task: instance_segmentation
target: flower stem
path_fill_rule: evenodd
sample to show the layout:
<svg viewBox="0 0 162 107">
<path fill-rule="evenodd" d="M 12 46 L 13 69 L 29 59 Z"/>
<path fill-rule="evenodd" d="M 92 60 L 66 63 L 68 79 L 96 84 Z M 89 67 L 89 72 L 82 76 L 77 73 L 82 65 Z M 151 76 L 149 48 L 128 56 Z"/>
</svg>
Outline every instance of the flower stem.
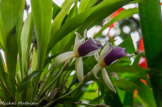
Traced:
<svg viewBox="0 0 162 107">
<path fill-rule="evenodd" d="M 55 99 L 47 104 L 48 105 L 46 105 L 42 107 L 47 107 L 51 105 L 57 101 L 64 98 L 68 96 L 74 92 L 81 86 L 84 84 L 79 83 L 74 89 L 63 95 Z M 91 76 L 92 72 L 90 72 L 86 74 L 84 78 L 84 82 L 87 78 L 88 79 L 89 76 Z"/>
<path fill-rule="evenodd" d="M 53 85 L 55 81 L 59 78 L 63 71 L 67 68 L 69 64 L 67 63 L 65 63 L 61 70 L 59 72 L 53 80 L 53 81 L 49 83 L 51 84 L 47 85 L 49 86 L 43 85 L 47 87 L 42 87 L 41 90 L 40 89 L 38 96 L 39 94 L 39 97 L 35 99 L 39 99 L 43 93 L 45 93 L 52 85 L 52 83 Z M 47 81 L 46 83 L 48 83 Z"/>
<path fill-rule="evenodd" d="M 83 84 L 81 84 L 80 83 L 75 87 L 76 88 L 72 90 L 66 94 L 62 96 L 61 96 L 58 98 L 50 102 L 46 105 L 43 107 L 48 107 L 49 106 L 58 100 L 59 100 L 66 97 L 71 94 Z"/>
</svg>

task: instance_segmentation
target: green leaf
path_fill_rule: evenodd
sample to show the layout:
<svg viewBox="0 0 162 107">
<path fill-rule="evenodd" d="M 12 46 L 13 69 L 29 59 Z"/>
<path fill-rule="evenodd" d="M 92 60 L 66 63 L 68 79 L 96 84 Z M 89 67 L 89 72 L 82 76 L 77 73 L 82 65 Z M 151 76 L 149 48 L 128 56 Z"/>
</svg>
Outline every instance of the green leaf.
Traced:
<svg viewBox="0 0 162 107">
<path fill-rule="evenodd" d="M 33 34 L 34 24 L 33 19 L 31 15 L 31 13 L 27 18 L 24 24 L 21 35 L 21 56 L 22 60 L 21 58 L 22 64 L 22 73 L 26 72 L 26 74 L 27 74 L 29 59 L 28 60 L 29 56 L 29 51 L 31 44 Z"/>
<path fill-rule="evenodd" d="M 97 98 L 98 96 L 98 92 L 97 91 L 98 87 L 95 81 L 94 83 L 90 84 L 89 85 L 84 93 L 83 98 L 83 99 L 90 100 L 90 101 Z"/>
<path fill-rule="evenodd" d="M 4 50 L 4 45 L 1 34 L 1 28 L 0 30 L 0 48 Z"/>
<path fill-rule="evenodd" d="M 85 21 L 79 28 L 78 31 L 80 33 L 84 31 L 85 29 L 89 29 L 90 28 L 96 24 L 97 24 L 102 21 L 102 20 L 108 16 L 116 10 L 123 6 L 124 5 L 132 1 L 133 0 L 123 0 L 125 1 L 121 0 L 115 0 L 113 1 L 105 0 L 98 5 L 97 6 L 95 10 Z"/>
<path fill-rule="evenodd" d="M 106 0 L 101 3 L 100 4 L 88 9 L 85 11 L 79 14 L 75 17 L 73 18 L 63 25 L 62 25 L 60 29 L 56 32 L 57 36 L 54 36 L 50 41 L 50 43 L 48 48 L 48 52 L 52 49 L 55 44 L 63 38 L 69 33 L 71 32 L 80 26 L 80 27 L 77 31 L 82 34 L 84 30 L 89 28 L 95 25 L 95 24 L 100 22 L 109 15 L 122 6 L 128 3 L 133 0 L 124 0 L 126 1 L 121 0 L 109 1 Z"/>
<path fill-rule="evenodd" d="M 154 67 L 162 70 L 162 55 L 161 57 L 162 52 L 162 48 L 160 47 L 162 38 L 162 18 L 161 11 L 160 0 L 145 0 L 145 3 L 139 3 L 139 13 L 141 20 L 140 19 L 141 25 L 141 27 L 143 39 L 145 50 L 146 55 L 149 68 L 150 67 Z M 153 23 L 149 23 L 152 22 L 153 20 Z M 151 7 L 149 6 L 152 5 Z M 157 15 L 154 15 L 155 14 Z"/>
<path fill-rule="evenodd" d="M 84 22 L 84 21 L 90 13 L 88 12 L 84 13 L 83 13 L 76 16 L 67 22 L 63 25 L 61 27 L 57 32 L 57 34 L 56 32 L 57 36 L 54 36 L 50 41 L 48 49 L 48 52 L 52 49 L 55 44 L 56 46 L 56 43 L 66 36 L 66 35 L 76 29 L 80 24 Z"/>
<path fill-rule="evenodd" d="M 105 95 L 104 101 L 106 105 L 110 105 L 112 107 L 123 107 L 122 103 L 121 102 L 117 93 L 116 94 L 113 92 L 106 92 L 106 97 Z"/>
<path fill-rule="evenodd" d="M 56 46 L 59 45 L 59 48 L 61 49 L 59 49 L 61 53 L 66 51 L 70 51 L 69 50 L 72 46 L 74 44 L 75 34 L 73 30 L 71 33 L 70 33 L 64 38 L 62 40 L 56 45 L 55 46 L 56 47 L 58 48 L 58 46 Z M 78 2 L 76 1 L 74 5 L 70 11 L 65 21 L 65 23 L 72 19 L 74 17 L 78 14 L 78 10 L 77 6 Z M 56 51 L 56 48 L 53 48 L 52 51 L 54 53 L 59 51 Z"/>
<path fill-rule="evenodd" d="M 125 95 L 124 101 L 123 105 L 126 106 L 132 107 L 133 105 L 133 92 L 126 92 Z"/>
<path fill-rule="evenodd" d="M 116 90 L 119 96 L 120 100 L 122 103 L 123 104 L 124 103 L 124 99 L 126 95 L 127 92 L 118 88 L 117 86 L 116 89 Z"/>
<path fill-rule="evenodd" d="M 151 69 L 149 72 L 150 78 L 151 86 L 153 90 L 154 95 L 157 105 L 161 104 L 162 103 L 160 97 L 161 99 L 162 93 L 161 94 L 162 88 L 162 71 L 155 69 Z M 157 103 L 158 102 L 160 103 Z"/>
<path fill-rule="evenodd" d="M 52 4 L 53 10 L 53 12 L 52 19 L 56 19 L 55 18 L 61 9 L 57 4 L 53 2 Z"/>
<path fill-rule="evenodd" d="M 32 67 L 32 71 L 35 71 L 36 70 L 37 62 L 37 51 L 35 47 L 33 48 L 32 61 L 31 63 Z"/>
<path fill-rule="evenodd" d="M 51 29 L 50 39 L 49 46 L 51 47 L 54 45 L 51 45 L 55 43 L 56 42 L 52 40 L 56 40 L 54 39 L 58 37 L 58 36 L 57 32 L 60 28 L 63 21 L 71 6 L 75 0 L 66 0 L 63 5 L 62 8 L 54 20 L 52 24 Z"/>
<path fill-rule="evenodd" d="M 133 8 L 133 9 L 124 10 L 119 13 L 118 15 L 111 19 L 108 23 L 103 26 L 99 32 L 94 35 L 94 37 L 96 37 L 100 35 L 104 30 L 115 22 L 125 18 L 131 17 L 132 15 L 138 13 L 138 9 L 137 8 Z"/>
<path fill-rule="evenodd" d="M 132 37 L 130 36 L 124 40 L 119 46 L 124 47 L 122 48 L 126 48 L 126 52 L 130 53 L 134 53 L 135 50 L 134 45 L 132 39 Z"/>
<path fill-rule="evenodd" d="M 0 79 L 0 88 L 1 86 L 0 93 L 0 98 L 4 100 L 2 101 L 13 101 L 13 96 L 10 95 L 12 94 L 10 94 L 5 86 L 5 85 Z"/>
<path fill-rule="evenodd" d="M 145 54 L 143 53 L 141 53 L 137 55 L 133 63 L 133 65 L 138 65 L 141 57 Z"/>
<path fill-rule="evenodd" d="M 22 88 L 23 90 L 23 88 L 31 79 L 35 77 L 39 74 L 40 74 L 40 71 L 34 71 L 31 73 L 22 80 L 19 86 L 18 90 L 19 92 Z"/>
<path fill-rule="evenodd" d="M 134 82 L 127 80 L 114 80 L 116 81 L 112 81 L 113 85 L 123 90 L 128 91 L 133 91 L 135 89 L 139 89 L 142 87 L 138 86 L 139 85 L 134 83 Z"/>
<path fill-rule="evenodd" d="M 34 71 L 31 73 L 22 80 L 18 87 L 16 91 L 16 98 L 17 100 L 21 100 L 22 95 L 25 90 L 24 90 L 27 86 L 28 82 L 29 84 L 33 78 L 38 76 L 41 72 L 42 71 Z"/>
<path fill-rule="evenodd" d="M 31 0 L 32 16 L 33 16 L 34 24 L 36 32 L 37 42 L 37 50 L 38 48 L 37 53 L 38 53 L 37 58 L 37 70 L 41 71 L 39 72 L 43 71 L 45 60 L 45 59 L 47 55 L 47 49 L 50 37 L 51 26 L 52 12 L 52 1 L 50 0 Z M 34 82 L 35 82 L 34 87 L 33 98 L 36 94 L 37 90 L 38 87 L 41 74 L 38 76 L 37 77 Z"/>
<path fill-rule="evenodd" d="M 142 83 L 141 83 L 138 85 L 142 88 L 139 90 L 138 89 L 138 94 L 136 95 L 138 100 L 146 107 L 157 107 L 155 101 L 153 93 L 151 89 L 149 89 L 151 88 Z"/>
<path fill-rule="evenodd" d="M 78 11 L 79 14 L 85 11 L 92 6 L 98 1 L 96 0 L 81 0 Z"/>
<path fill-rule="evenodd" d="M 111 66 L 124 66 L 128 65 L 128 67 L 131 63 L 130 58 L 128 56 L 124 56 L 126 57 L 123 57 L 119 59 L 110 65 Z M 108 65 L 108 67 L 109 67 L 109 66 Z"/>
<path fill-rule="evenodd" d="M 2 80 L 2 81 L 6 83 L 6 75 L 5 68 L 4 61 L 0 52 L 0 77 Z"/>
<path fill-rule="evenodd" d="M 145 0 L 145 2 L 141 3 L 139 3 L 139 12 L 141 28 L 143 39 L 145 50 L 146 57 L 147 59 L 147 63 L 149 68 L 153 68 L 161 71 L 162 73 L 162 50 L 161 46 L 162 36 L 162 15 L 160 3 L 160 0 Z M 162 95 L 162 92 L 159 87 L 153 87 L 153 91 L 156 99 L 157 106 L 160 107 L 162 106 L 162 96 L 158 96 L 161 95 Z M 162 84 L 162 80 L 158 80 L 157 82 L 157 84 L 158 82 L 160 87 Z M 151 79 L 151 81 L 155 81 L 153 80 Z M 152 78 L 151 76 L 150 78 Z"/>
<path fill-rule="evenodd" d="M 32 14 L 34 20 L 34 24 L 35 26 L 37 38 L 38 52 L 37 65 L 37 69 L 41 70 L 42 69 L 43 69 L 45 59 L 46 55 L 47 48 L 50 36 L 51 23 L 52 13 L 52 4 L 51 0 L 31 0 Z"/>
<path fill-rule="evenodd" d="M 6 61 L 8 69 L 7 68 L 8 76 L 6 77 L 7 79 L 7 83 L 8 90 L 11 95 L 11 96 L 15 96 L 15 88 L 16 90 L 15 81 L 16 68 L 17 60 L 17 56 L 19 48 L 19 41 L 22 27 L 23 23 L 23 14 L 25 1 L 23 0 L 1 0 L 0 3 L 0 35 L 3 41 L 4 49 L 4 51 L 6 55 Z"/>
<path fill-rule="evenodd" d="M 12 31 L 14 27 L 16 27 L 16 31 L 17 39 L 18 41 L 20 36 L 22 25 L 23 13 L 25 1 L 23 0 L 1 0 L 0 5 L 0 33 L 1 33 L 0 35 L 3 41 L 2 45 L 4 42 L 4 46 L 6 46 L 7 38 L 7 37 L 11 31 Z"/>
<path fill-rule="evenodd" d="M 124 72 L 131 73 L 137 73 L 146 71 L 147 70 L 141 67 L 137 66 L 126 65 L 128 66 L 111 66 L 107 67 L 107 71 L 109 72 L 113 72 L 124 73 Z"/>
<path fill-rule="evenodd" d="M 98 93 L 92 92 L 85 92 L 83 96 L 83 99 L 90 100 L 92 100 L 98 97 Z"/>
</svg>

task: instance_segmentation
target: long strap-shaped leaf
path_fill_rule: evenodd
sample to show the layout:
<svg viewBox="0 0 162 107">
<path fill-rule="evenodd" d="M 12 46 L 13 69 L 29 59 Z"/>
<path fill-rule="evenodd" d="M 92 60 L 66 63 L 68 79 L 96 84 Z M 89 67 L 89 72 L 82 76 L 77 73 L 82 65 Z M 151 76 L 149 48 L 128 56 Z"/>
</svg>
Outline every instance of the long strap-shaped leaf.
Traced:
<svg viewBox="0 0 162 107">
<path fill-rule="evenodd" d="M 38 51 L 37 69 L 41 70 L 42 69 L 43 69 L 45 57 L 46 57 L 46 52 L 49 40 L 50 34 L 51 25 L 52 11 L 52 4 L 51 0 L 31 0 L 32 14 L 34 21 L 35 28 L 36 30 L 37 41 Z"/>
<path fill-rule="evenodd" d="M 34 26 L 32 15 L 30 14 L 26 20 L 23 27 L 21 35 L 21 54 L 22 68 L 22 74 L 23 74 L 26 72 L 27 75 L 28 66 L 29 60 L 28 62 L 29 55 L 29 51 L 32 39 L 33 34 L 33 30 Z M 21 77 L 23 78 L 24 75 Z"/>
<path fill-rule="evenodd" d="M 34 22 L 36 32 L 37 40 L 37 47 L 38 51 L 36 52 L 38 52 L 37 61 L 37 70 L 40 70 L 40 73 L 43 69 L 45 60 L 47 51 L 48 44 L 49 42 L 51 26 L 52 10 L 52 1 L 50 0 L 31 0 L 32 14 Z M 38 75 L 35 81 L 34 80 L 35 84 L 34 86 L 33 97 L 34 97 L 36 93 L 38 87 L 39 81 L 41 75 L 42 74 Z"/>
<path fill-rule="evenodd" d="M 50 49 L 47 50 L 49 51 L 53 46 L 54 43 L 55 45 L 55 41 L 54 40 L 58 37 L 57 33 L 60 28 L 63 21 L 63 20 L 68 12 L 70 8 L 74 1 L 75 0 L 66 0 L 63 5 L 61 10 L 58 14 L 54 20 L 54 22 L 52 24 L 51 29 L 50 40 L 49 45 Z"/>
<path fill-rule="evenodd" d="M 161 70 L 157 76 L 160 76 L 160 72 L 162 72 L 162 46 L 161 48 L 162 40 L 162 17 L 160 4 L 160 0 L 145 0 L 145 2 L 139 4 L 139 10 L 141 26 L 142 34 L 144 43 L 145 51 L 147 59 L 148 67 L 156 69 Z M 154 93 L 156 100 L 157 105 L 158 107 L 162 107 L 162 76 L 159 78 L 158 79 L 153 77 L 151 74 L 150 77 L 152 83 Z M 153 70 L 152 72 L 154 72 Z M 153 78 L 155 79 L 152 79 Z"/>
<path fill-rule="evenodd" d="M 97 8 L 85 21 L 80 27 L 78 31 L 79 33 L 80 31 L 80 33 L 84 31 L 84 29 L 87 29 L 93 26 L 101 21 L 106 17 L 112 13 L 116 10 L 123 6 L 124 5 L 134 0 L 104 0 L 101 4 L 97 6 Z"/>
<path fill-rule="evenodd" d="M 86 11 L 86 9 L 94 5 L 97 1 L 98 0 L 81 0 L 78 10 L 78 12 L 79 14 L 85 11 Z"/>
<path fill-rule="evenodd" d="M 103 2 L 98 5 L 91 8 L 79 14 L 70 20 L 59 29 L 56 34 L 58 35 L 56 36 L 55 36 L 49 41 L 51 41 L 48 48 L 48 51 L 52 50 L 51 49 L 55 44 L 69 33 L 80 26 L 79 30 L 78 31 L 78 32 L 83 33 L 84 29 L 90 28 L 91 27 L 97 23 L 98 23 L 108 16 L 116 10 L 120 8 L 122 6 L 134 0 L 104 0 Z"/>
<path fill-rule="evenodd" d="M 108 23 L 103 26 L 99 32 L 94 35 L 94 37 L 95 37 L 99 36 L 102 32 L 103 31 L 108 27 L 114 23 L 115 22 L 122 19 L 130 17 L 134 14 L 138 13 L 138 9 L 137 8 L 133 8 L 133 9 L 124 10 L 119 13 L 118 15 L 111 19 Z"/>
<path fill-rule="evenodd" d="M 16 71 L 17 57 L 19 40 L 21 32 L 22 26 L 23 13 L 25 1 L 23 0 L 1 0 L 0 3 L 0 33 L 1 39 L 3 43 L 4 49 L 6 55 L 7 69 L 8 67 L 7 71 L 9 76 L 7 79 L 7 83 L 6 84 L 10 93 L 13 98 L 15 97 L 15 75 Z"/>
<path fill-rule="evenodd" d="M 19 101 L 22 99 L 22 95 L 24 91 L 25 88 L 27 88 L 27 87 L 30 83 L 34 77 L 35 77 L 41 73 L 40 71 L 34 71 L 31 73 L 22 80 L 18 87 L 16 91 L 16 100 Z M 28 95 L 25 97 L 30 97 L 32 96 L 28 96 Z M 26 89 L 28 90 L 29 90 L 31 89 Z M 30 92 L 30 94 L 31 94 L 31 93 Z M 23 99 L 24 99 L 24 98 L 23 97 Z"/>
</svg>

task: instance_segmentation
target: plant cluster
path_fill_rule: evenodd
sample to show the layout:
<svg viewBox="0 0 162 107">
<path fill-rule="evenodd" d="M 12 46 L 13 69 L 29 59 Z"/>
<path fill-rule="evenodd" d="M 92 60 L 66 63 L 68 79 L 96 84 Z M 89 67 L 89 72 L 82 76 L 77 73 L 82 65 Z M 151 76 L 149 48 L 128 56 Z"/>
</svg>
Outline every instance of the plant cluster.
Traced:
<svg viewBox="0 0 162 107">
<path fill-rule="evenodd" d="M 161 101 L 162 91 L 161 83 L 162 57 L 161 58 L 162 47 L 156 47 L 161 45 L 162 25 L 161 19 L 160 0 L 145 0 L 146 2 L 138 0 L 64 0 L 64 3 L 60 6 L 50 0 L 30 0 L 31 5 L 26 4 L 29 0 L 0 0 L 0 106 L 15 106 L 56 107 L 69 107 L 82 106 L 99 107 L 97 106 L 105 107 L 109 106 L 113 107 L 136 106 L 144 105 L 146 107 L 159 107 L 162 105 Z M 138 32 L 140 39 L 139 45 L 133 44 L 132 33 Z M 89 38 L 86 33 L 95 27 L 101 28 Z M 138 3 L 140 7 L 134 7 L 130 9 L 124 9 L 123 6 L 134 3 Z M 110 33 L 112 29 L 120 31 L 120 33 L 112 35 Z M 116 38 L 120 38 L 122 42 L 116 45 Z M 133 15 L 138 14 L 139 12 L 140 20 L 136 19 Z M 123 28 L 126 26 L 130 31 L 128 32 L 124 32 Z M 28 18 L 24 18 L 25 13 Z M 103 34 L 106 29 L 107 33 Z M 155 23 L 151 23 L 153 19 Z M 154 16 L 151 14 L 157 14 Z"/>
</svg>

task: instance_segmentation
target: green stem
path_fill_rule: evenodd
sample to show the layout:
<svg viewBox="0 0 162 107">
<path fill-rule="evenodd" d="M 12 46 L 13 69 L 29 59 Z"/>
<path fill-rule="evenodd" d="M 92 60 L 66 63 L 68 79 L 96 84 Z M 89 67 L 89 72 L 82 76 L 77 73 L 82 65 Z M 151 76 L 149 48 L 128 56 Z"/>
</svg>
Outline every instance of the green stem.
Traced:
<svg viewBox="0 0 162 107">
<path fill-rule="evenodd" d="M 51 76 L 56 69 L 56 67 L 52 66 L 50 70 L 48 71 L 50 72 L 49 75 L 45 81 L 46 82 L 43 82 L 42 86 L 39 91 L 39 92 L 36 97 L 37 100 L 38 96 L 38 95 L 42 94 L 42 92 L 45 88 L 46 86 L 49 82 L 51 78 Z"/>
<path fill-rule="evenodd" d="M 48 107 L 49 106 L 58 100 L 59 100 L 68 96 L 71 94 L 81 86 L 82 84 L 79 83 L 75 88 L 75 89 L 72 90 L 66 94 L 62 96 L 61 96 L 58 98 L 52 101 L 43 107 Z"/>
<path fill-rule="evenodd" d="M 49 82 L 51 83 L 47 85 L 49 86 L 44 85 L 40 90 L 38 95 L 41 95 L 37 98 L 38 100 L 40 96 L 41 97 L 42 94 L 46 92 L 52 85 L 53 83 L 54 85 L 54 83 L 61 75 L 64 70 L 68 67 L 69 63 L 65 63 L 61 70 L 59 72 L 56 76 L 52 81 L 53 82 Z M 52 71 L 56 71 L 53 69 L 57 67 L 54 67 L 54 65 L 51 67 L 51 72 L 53 73 Z M 49 74 L 53 75 L 51 73 Z M 49 77 L 48 81 L 50 79 Z M 47 81 L 46 83 L 48 83 Z"/>
<path fill-rule="evenodd" d="M 45 89 L 40 91 L 40 96 L 44 93 L 50 88 L 52 84 L 54 84 L 55 81 L 59 78 L 63 71 L 62 69 L 53 80 L 49 85 L 44 88 Z"/>
<path fill-rule="evenodd" d="M 88 104 L 80 102 L 73 102 L 71 103 L 60 103 L 63 104 L 70 104 L 79 105 L 83 105 L 87 107 L 99 107 L 103 105 L 101 105 L 97 104 L 99 105 L 92 104 Z M 105 107 L 105 105 L 102 106 Z"/>
<path fill-rule="evenodd" d="M 48 105 L 46 105 L 42 107 L 47 107 L 51 105 L 57 101 L 64 98 L 68 96 L 74 92 L 81 86 L 84 84 L 79 83 L 74 89 L 63 95 L 58 98 L 55 99 L 47 104 Z M 84 82 L 85 81 L 91 76 L 92 72 L 90 72 L 86 74 L 84 78 Z"/>
<path fill-rule="evenodd" d="M 0 81 L 7 94 L 9 95 L 12 100 L 13 102 L 14 100 L 14 99 L 12 95 L 10 94 L 8 90 L 5 86 L 1 79 L 0 80 Z"/>
</svg>

